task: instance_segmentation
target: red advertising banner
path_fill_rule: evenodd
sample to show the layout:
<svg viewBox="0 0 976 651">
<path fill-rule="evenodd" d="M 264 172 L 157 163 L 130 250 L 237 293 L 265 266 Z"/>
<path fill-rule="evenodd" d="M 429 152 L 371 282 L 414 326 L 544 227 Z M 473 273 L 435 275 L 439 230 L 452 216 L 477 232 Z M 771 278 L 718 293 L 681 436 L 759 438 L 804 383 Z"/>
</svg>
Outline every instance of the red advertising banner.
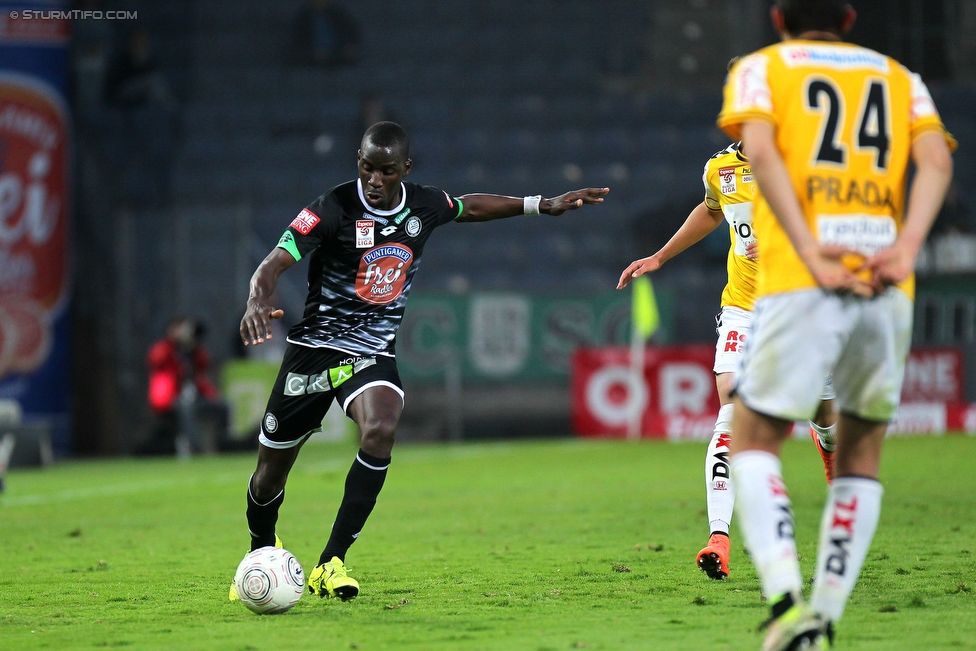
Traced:
<svg viewBox="0 0 976 651">
<path fill-rule="evenodd" d="M 32 19 L 43 11 L 67 9 L 67 0 L 24 0 L 13 7 L 7 5 L 0 16 L 0 398 L 19 403 L 26 423 L 41 426 L 49 431 L 54 452 L 60 456 L 70 451 L 70 297 L 69 240 L 71 145 L 70 116 L 66 102 L 69 21 L 64 18 Z"/>
<path fill-rule="evenodd" d="M 940 435 L 948 432 L 960 432 L 970 435 L 976 435 L 976 404 L 935 402 L 925 403 L 904 403 L 900 405 L 896 419 L 889 425 L 888 436 L 918 434 Z"/>
<path fill-rule="evenodd" d="M 68 275 L 66 174 L 68 169 L 66 129 L 67 117 L 59 97 L 37 80 L 16 75 L 0 74 L 0 193 L 0 379 L 12 373 L 31 373 L 46 361 L 50 347 L 52 317 L 64 298 Z"/>
<path fill-rule="evenodd" d="M 964 369 L 962 352 L 955 348 L 920 348 L 911 350 L 906 367 L 901 399 L 903 403 L 924 402 L 961 402 L 964 398 Z"/>
<path fill-rule="evenodd" d="M 578 349 L 573 356 L 571 386 L 573 428 L 577 435 L 588 437 L 625 436 L 631 410 L 635 404 L 641 409 L 641 431 L 644 437 L 673 439 L 706 439 L 711 436 L 719 407 L 712 370 L 714 348 L 706 345 L 647 348 L 642 383 L 635 382 L 630 370 L 630 356 L 627 348 Z M 962 431 L 976 433 L 976 405 L 964 404 L 963 356 L 959 350 L 950 348 L 921 348 L 910 351 L 898 416 L 889 433 L 942 433 L 946 431 Z"/>
<path fill-rule="evenodd" d="M 580 349 L 573 355 L 571 388 L 573 428 L 581 436 L 623 436 L 626 432 L 629 415 L 635 402 L 642 411 L 641 430 L 645 436 L 677 438 L 697 438 L 711 434 L 719 407 L 712 370 L 714 349 L 710 344 L 674 347 L 648 348 L 646 352 L 643 386 L 633 381 L 629 366 L 629 350 L 624 348 Z"/>
</svg>

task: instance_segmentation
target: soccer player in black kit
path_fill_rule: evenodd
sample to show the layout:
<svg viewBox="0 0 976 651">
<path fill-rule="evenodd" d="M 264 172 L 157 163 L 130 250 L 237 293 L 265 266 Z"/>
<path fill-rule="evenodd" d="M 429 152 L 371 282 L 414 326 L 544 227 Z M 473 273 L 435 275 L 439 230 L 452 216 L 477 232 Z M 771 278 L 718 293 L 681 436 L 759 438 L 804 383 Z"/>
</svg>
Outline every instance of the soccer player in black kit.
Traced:
<svg viewBox="0 0 976 651">
<path fill-rule="evenodd" d="M 344 493 L 327 544 L 308 580 L 310 593 L 347 600 L 358 595 L 359 584 L 347 574 L 343 559 L 372 511 L 390 465 L 395 431 L 403 406 L 403 393 L 395 361 L 395 339 L 409 290 L 427 240 L 435 228 L 453 221 L 476 222 L 525 215 L 559 215 L 587 204 L 601 203 L 609 188 L 592 188 L 569 192 L 551 199 L 475 194 L 454 197 L 438 189 L 402 181 L 411 169 L 408 135 L 400 125 L 382 121 L 366 130 L 358 155 L 358 179 L 334 187 L 302 210 L 252 276 L 248 301 L 240 330 L 245 345 L 258 345 L 271 338 L 270 322 L 284 313 L 269 302 L 279 275 L 300 259 L 309 256 L 308 293 L 303 319 L 288 332 L 287 348 L 261 427 L 257 467 L 250 479 L 247 494 L 247 517 L 252 550 L 278 544 L 275 528 L 289 472 L 304 441 L 318 429 L 333 399 L 359 427 L 362 445 L 346 477 Z M 238 597 L 232 584 L 230 598 Z"/>
</svg>

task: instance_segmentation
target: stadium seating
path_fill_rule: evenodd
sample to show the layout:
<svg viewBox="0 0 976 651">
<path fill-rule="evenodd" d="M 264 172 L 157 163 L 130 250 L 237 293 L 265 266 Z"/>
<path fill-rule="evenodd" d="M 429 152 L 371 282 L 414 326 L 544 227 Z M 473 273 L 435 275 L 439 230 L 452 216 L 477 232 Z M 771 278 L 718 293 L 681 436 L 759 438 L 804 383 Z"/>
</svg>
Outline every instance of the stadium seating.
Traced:
<svg viewBox="0 0 976 651">
<path fill-rule="evenodd" d="M 490 3 L 429 0 L 384 5 L 382 12 L 367 3 L 342 2 L 361 30 L 361 57 L 356 65 L 331 69 L 290 64 L 286 57 L 300 0 L 243 0 L 232 7 L 216 0 L 138 0 L 139 24 L 153 31 L 158 58 L 180 99 L 180 124 L 171 176 L 173 220 L 239 220 L 267 250 L 290 217 L 328 187 L 351 178 L 361 125 L 360 108 L 365 97 L 374 97 L 412 133 L 415 167 L 411 178 L 458 194 L 474 191 L 551 194 L 583 185 L 610 185 L 614 190 L 600 210 L 567 217 L 442 229 L 426 253 L 417 289 L 442 290 L 462 268 L 473 289 L 518 288 L 534 293 L 611 289 L 622 266 L 660 243 L 658 236 L 674 230 L 701 195 L 700 178 L 703 160 L 728 143 L 713 124 L 721 99 L 717 84 L 679 91 L 609 82 L 645 70 L 652 9 L 649 2 L 621 2 L 496 0 Z M 722 261 L 710 247 L 700 247 L 662 272 L 662 280 L 699 293 L 687 303 L 688 323 L 707 323 L 716 298 L 703 288 L 706 278 L 721 285 Z M 936 96 L 948 124 L 963 139 L 974 140 L 971 122 L 972 91 L 953 91 Z M 230 237 L 200 242 L 208 255 L 237 260 L 242 255 Z M 124 136 L 107 134 L 106 150 L 125 152 Z M 228 307 L 229 314 L 212 314 L 213 324 L 233 321 L 238 307 Z M 677 329 L 689 339 L 711 336 L 699 327 Z M 262 254 L 251 250 L 246 265 L 253 266 Z M 972 173 L 976 166 L 970 162 L 957 168 Z M 957 154 L 972 161 L 972 147 Z M 302 295 L 300 277 L 293 294 Z M 211 278 L 214 287 L 229 280 Z"/>
</svg>

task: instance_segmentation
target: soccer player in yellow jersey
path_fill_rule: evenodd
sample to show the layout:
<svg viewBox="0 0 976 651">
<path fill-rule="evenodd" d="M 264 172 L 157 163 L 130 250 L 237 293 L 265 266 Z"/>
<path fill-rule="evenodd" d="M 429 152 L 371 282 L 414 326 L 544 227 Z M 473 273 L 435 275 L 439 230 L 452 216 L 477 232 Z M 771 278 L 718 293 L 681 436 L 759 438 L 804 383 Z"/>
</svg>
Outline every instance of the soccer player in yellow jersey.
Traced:
<svg viewBox="0 0 976 651">
<path fill-rule="evenodd" d="M 721 311 L 716 318 L 718 336 L 713 370 L 721 406 L 705 459 L 706 502 L 709 531 L 708 544 L 696 555 L 696 564 L 711 578 L 724 581 L 729 575 L 730 538 L 729 533 L 734 504 L 734 485 L 730 477 L 729 456 L 733 407 L 731 394 L 740 362 L 751 332 L 756 276 L 755 248 L 757 240 L 752 227 L 752 206 L 755 184 L 750 164 L 738 142 L 711 156 L 706 163 L 702 179 L 705 191 L 704 200 L 693 210 L 673 237 L 654 255 L 635 261 L 624 270 L 618 283 L 618 289 L 625 287 L 631 279 L 658 269 L 666 262 L 702 239 L 724 222 L 728 222 L 731 241 L 727 264 L 728 281 L 721 298 Z M 821 406 L 811 422 L 811 433 L 824 460 L 825 472 L 829 481 L 833 446 L 833 432 L 836 416 L 833 410 L 833 391 L 829 381 L 823 389 Z"/>
<path fill-rule="evenodd" d="M 758 186 L 752 217 L 759 237 L 756 317 L 735 393 L 731 466 L 736 489 L 738 519 L 773 613 L 763 650 L 823 649 L 831 646 L 834 625 L 840 619 L 865 559 L 879 518 L 882 488 L 877 479 L 882 441 L 897 407 L 911 335 L 915 260 L 944 198 L 952 173 L 952 146 L 923 81 L 890 57 L 840 40 L 854 23 L 855 11 L 841 0 L 777 0 L 770 15 L 784 41 L 740 59 L 729 72 L 718 124 L 730 137 L 743 140 Z M 781 473 L 779 453 L 791 421 L 810 417 L 816 407 L 821 383 L 832 372 L 839 413 L 833 479 L 822 519 L 813 591 L 809 606 L 803 598 L 790 501 Z M 917 167 L 905 210 L 906 174 L 910 158 Z"/>
</svg>

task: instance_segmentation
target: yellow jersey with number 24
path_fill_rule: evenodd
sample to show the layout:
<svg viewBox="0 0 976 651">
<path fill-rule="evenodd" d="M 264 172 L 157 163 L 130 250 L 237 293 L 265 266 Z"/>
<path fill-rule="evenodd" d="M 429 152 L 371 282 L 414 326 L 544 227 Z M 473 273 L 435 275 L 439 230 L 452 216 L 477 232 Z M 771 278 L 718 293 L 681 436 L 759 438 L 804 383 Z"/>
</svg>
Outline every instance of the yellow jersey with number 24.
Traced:
<svg viewBox="0 0 976 651">
<path fill-rule="evenodd" d="M 740 139 L 742 123 L 759 119 L 773 123 L 777 143 L 809 227 L 821 243 L 842 245 L 867 257 L 893 244 L 902 226 L 907 168 L 913 141 L 922 134 L 935 129 L 943 133 L 953 148 L 956 143 L 946 132 L 929 93 L 921 78 L 893 59 L 866 48 L 843 42 L 791 40 L 764 48 L 738 61 L 728 74 L 718 126 L 734 139 Z M 752 218 L 759 234 L 757 296 L 817 286 L 815 281 L 801 260 L 757 187 Z M 914 293 L 914 276 L 899 285 L 911 297 Z M 859 260 L 848 262 L 852 269 L 861 264 Z"/>
</svg>

